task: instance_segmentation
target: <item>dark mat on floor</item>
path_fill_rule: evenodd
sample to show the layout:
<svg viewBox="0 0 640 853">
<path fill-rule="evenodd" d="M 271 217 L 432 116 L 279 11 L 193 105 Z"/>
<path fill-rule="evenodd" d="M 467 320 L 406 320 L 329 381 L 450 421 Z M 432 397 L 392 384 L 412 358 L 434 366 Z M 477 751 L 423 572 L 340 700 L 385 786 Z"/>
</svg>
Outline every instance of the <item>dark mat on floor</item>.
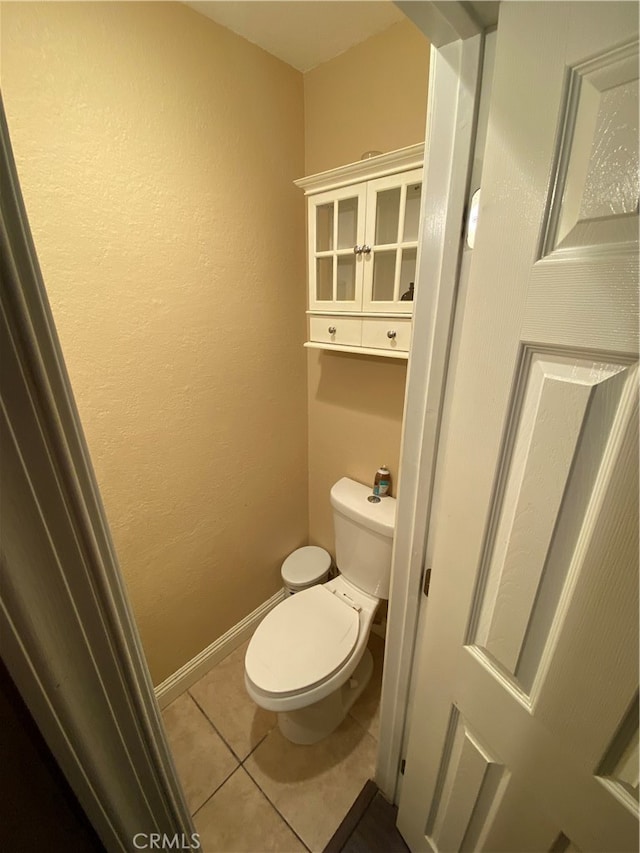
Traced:
<svg viewBox="0 0 640 853">
<path fill-rule="evenodd" d="M 378 790 L 374 782 L 368 781 L 322 853 L 408 853 L 409 849 L 396 828 L 397 807 L 389 803 Z"/>
</svg>

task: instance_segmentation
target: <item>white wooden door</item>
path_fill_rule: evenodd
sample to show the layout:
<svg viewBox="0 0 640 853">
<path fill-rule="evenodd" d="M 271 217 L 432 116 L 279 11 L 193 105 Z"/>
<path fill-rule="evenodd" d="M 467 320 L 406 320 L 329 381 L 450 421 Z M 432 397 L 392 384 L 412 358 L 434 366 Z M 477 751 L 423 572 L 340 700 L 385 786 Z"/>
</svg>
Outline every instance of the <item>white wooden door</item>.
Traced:
<svg viewBox="0 0 640 853">
<path fill-rule="evenodd" d="M 539 3 L 502 3 L 479 218 L 455 374 L 449 382 L 451 409 L 439 456 L 439 482 L 428 548 L 432 569 L 428 612 L 419 636 L 406 764 L 397 825 L 413 851 L 629 851 L 638 849 L 638 411 L 638 215 L 638 6 L 634 3 Z"/>
</svg>

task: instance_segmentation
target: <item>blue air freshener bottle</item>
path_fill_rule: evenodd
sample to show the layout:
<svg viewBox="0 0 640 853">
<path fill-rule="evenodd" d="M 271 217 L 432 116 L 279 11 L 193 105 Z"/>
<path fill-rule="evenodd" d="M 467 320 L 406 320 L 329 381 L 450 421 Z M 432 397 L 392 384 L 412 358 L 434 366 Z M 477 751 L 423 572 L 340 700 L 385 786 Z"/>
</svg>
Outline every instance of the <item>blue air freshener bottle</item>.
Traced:
<svg viewBox="0 0 640 853">
<path fill-rule="evenodd" d="M 374 480 L 373 494 L 381 497 L 385 496 L 389 493 L 391 482 L 389 469 L 383 464 L 376 472 Z"/>
</svg>

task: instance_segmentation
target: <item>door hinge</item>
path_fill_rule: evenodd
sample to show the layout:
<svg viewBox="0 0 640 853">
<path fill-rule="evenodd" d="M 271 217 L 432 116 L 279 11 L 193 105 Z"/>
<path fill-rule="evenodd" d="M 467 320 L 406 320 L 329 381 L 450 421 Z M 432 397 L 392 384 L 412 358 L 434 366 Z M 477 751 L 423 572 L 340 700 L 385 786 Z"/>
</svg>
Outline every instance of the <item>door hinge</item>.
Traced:
<svg viewBox="0 0 640 853">
<path fill-rule="evenodd" d="M 401 760 L 400 769 L 400 774 L 403 775 L 405 774 L 406 760 L 404 759 Z"/>
<path fill-rule="evenodd" d="M 431 568 L 427 568 L 425 571 L 423 581 L 423 591 L 425 596 L 427 597 L 429 596 L 429 592 L 431 576 Z"/>
</svg>

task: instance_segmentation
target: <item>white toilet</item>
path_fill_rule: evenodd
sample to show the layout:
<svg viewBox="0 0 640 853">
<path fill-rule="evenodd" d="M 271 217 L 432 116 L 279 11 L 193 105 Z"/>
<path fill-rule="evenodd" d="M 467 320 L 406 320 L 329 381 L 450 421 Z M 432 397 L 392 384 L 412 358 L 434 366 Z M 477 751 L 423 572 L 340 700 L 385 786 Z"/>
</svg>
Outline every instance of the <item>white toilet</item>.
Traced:
<svg viewBox="0 0 640 853">
<path fill-rule="evenodd" d="M 245 684 L 250 697 L 263 708 L 277 712 L 280 731 L 292 742 L 302 744 L 315 743 L 330 734 L 341 722 L 366 685 L 372 673 L 373 663 L 366 643 L 379 600 L 388 598 L 396 500 L 388 496 L 371 503 L 371 488 L 344 477 L 331 488 L 331 502 L 334 512 L 336 561 L 340 574 L 337 578 L 301 591 L 276 606 L 258 626 L 249 644 L 245 659 Z"/>
</svg>

